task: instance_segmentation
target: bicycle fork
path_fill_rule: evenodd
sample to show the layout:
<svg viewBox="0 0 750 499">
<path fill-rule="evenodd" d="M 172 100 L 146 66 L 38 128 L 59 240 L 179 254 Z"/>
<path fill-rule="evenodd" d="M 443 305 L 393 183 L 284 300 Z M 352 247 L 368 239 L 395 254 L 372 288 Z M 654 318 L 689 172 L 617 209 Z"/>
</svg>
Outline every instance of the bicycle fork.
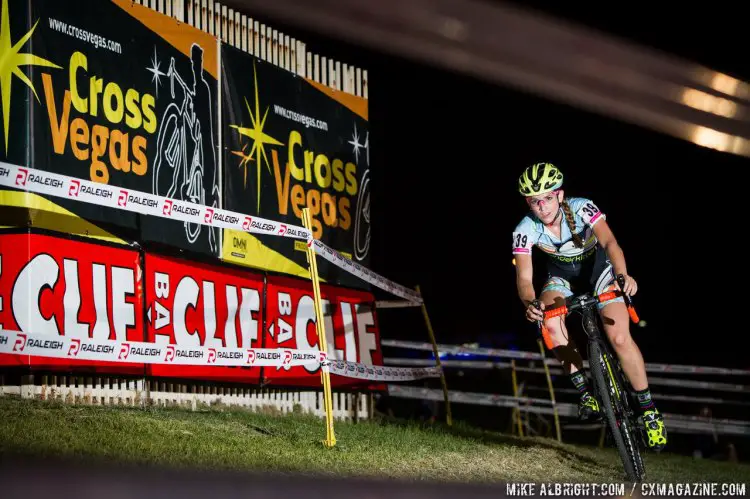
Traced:
<svg viewBox="0 0 750 499">
<path fill-rule="evenodd" d="M 597 387 L 596 377 L 592 376 L 594 385 L 594 393 L 598 393 L 599 388 L 610 390 L 610 395 L 614 401 L 620 402 L 625 395 L 620 390 L 623 386 L 617 382 L 618 378 L 615 372 L 616 366 L 614 366 L 608 361 L 608 357 L 613 358 L 611 350 L 602 336 L 603 332 L 598 327 L 594 313 L 588 306 L 582 310 L 583 320 L 583 328 L 588 337 L 588 349 L 589 369 L 594 361 L 601 367 L 603 374 L 611 380 L 611 390 L 607 387 Z M 591 342 L 596 342 L 599 347 L 599 358 L 593 359 L 591 353 Z"/>
</svg>

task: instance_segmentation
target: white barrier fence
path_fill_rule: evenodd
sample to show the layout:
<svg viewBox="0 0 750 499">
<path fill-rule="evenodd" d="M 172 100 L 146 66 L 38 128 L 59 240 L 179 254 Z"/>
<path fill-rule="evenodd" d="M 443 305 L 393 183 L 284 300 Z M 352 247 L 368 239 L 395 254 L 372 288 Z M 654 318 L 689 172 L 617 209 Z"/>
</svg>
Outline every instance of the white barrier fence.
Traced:
<svg viewBox="0 0 750 499">
<path fill-rule="evenodd" d="M 558 360 L 542 356 L 540 353 L 512 350 L 488 348 L 474 348 L 456 345 L 446 345 L 438 344 L 438 349 L 441 353 L 454 354 L 470 354 L 483 356 L 529 360 L 544 360 L 546 364 L 559 365 Z M 706 374 L 750 376 L 750 369 L 739 369 L 703 366 L 681 365 L 654 363 L 646 363 L 646 371 L 651 372 L 660 372 L 678 374 Z M 426 351 L 432 351 L 433 347 L 430 343 L 395 340 L 384 340 L 380 343 L 384 346 Z M 584 368 L 588 368 L 588 361 L 584 361 Z"/>
<path fill-rule="evenodd" d="M 292 391 L 253 387 L 244 388 L 201 385 L 104 377 L 62 376 L 47 375 L 39 377 L 39 383 L 34 383 L 32 378 L 28 377 L 19 385 L 4 385 L 0 375 L 0 396 L 9 395 L 30 399 L 51 400 L 68 403 L 104 406 L 158 407 L 180 407 L 195 410 L 205 407 L 222 406 L 285 414 L 299 412 L 325 418 L 324 396 L 322 391 Z M 364 394 L 333 392 L 333 417 L 338 420 L 368 419 L 371 411 L 369 397 Z"/>
<path fill-rule="evenodd" d="M 506 359 L 514 359 L 514 363 L 488 360 L 467 360 L 439 359 L 442 368 L 479 369 L 514 369 L 518 372 L 545 373 L 544 367 L 525 367 L 514 364 L 515 360 L 524 360 L 552 365 L 560 365 L 556 359 L 543 357 L 541 353 L 491 348 L 476 348 L 454 345 L 438 345 L 438 354 L 469 354 Z M 449 391 L 449 402 L 518 409 L 522 412 L 553 415 L 556 409 L 560 417 L 577 418 L 577 405 L 530 397 L 456 391 Z M 750 421 L 726 419 L 711 419 L 672 413 L 664 413 L 665 421 L 671 431 L 678 433 L 712 433 L 739 436 L 750 436 Z M 750 386 L 742 384 L 649 376 L 649 384 L 655 386 L 674 386 L 683 388 L 741 393 L 750 392 Z M 682 374 L 733 376 L 750 376 L 750 370 L 716 367 L 646 363 L 647 372 Z M 404 398 L 443 401 L 444 395 L 442 390 L 398 385 L 388 385 L 389 396 Z M 655 398 L 671 401 L 744 406 L 750 405 L 748 401 L 714 397 L 702 397 L 654 394 Z M 429 343 L 394 340 L 382 340 L 381 346 L 433 352 L 433 346 Z M 411 366 L 435 366 L 435 359 L 422 359 L 386 357 L 383 362 L 388 365 Z M 572 424 L 567 428 L 599 428 L 602 424 L 584 425 Z M 577 390 L 557 388 L 554 393 L 578 394 Z M 549 369 L 550 374 L 563 375 L 562 368 L 554 367 Z M 527 387 L 526 390 L 549 391 L 541 387 Z M 584 369 L 588 370 L 588 362 L 584 362 Z"/>
<path fill-rule="evenodd" d="M 674 386 L 678 387 L 741 393 L 750 392 L 750 386 L 741 384 L 668 378 L 656 376 L 649 376 L 649 385 Z M 441 364 L 445 367 L 479 369 L 504 369 L 511 368 L 511 363 L 507 362 L 476 361 L 460 360 L 441 360 Z M 385 358 L 384 362 L 388 365 L 415 366 L 432 366 L 436 363 L 429 359 L 395 358 Z M 516 365 L 515 370 L 519 372 L 544 373 L 545 369 L 541 367 L 526 367 Z M 562 368 L 550 368 L 549 373 L 555 375 L 563 375 Z M 545 363 L 557 364 L 557 359 L 546 359 Z M 584 370 L 588 370 L 588 364 L 584 362 Z"/>
<path fill-rule="evenodd" d="M 697 417 L 691 417 L 678 414 L 665 413 L 664 418 L 670 432 L 681 433 L 695 433 L 712 432 L 722 434 L 741 436 L 750 436 L 750 422 L 724 419 L 702 420 Z M 549 415 L 554 414 L 554 409 L 543 405 L 542 402 L 552 405 L 549 400 L 507 396 L 482 393 L 451 391 L 449 397 L 450 402 L 517 409 L 522 412 L 526 412 Z M 389 385 L 389 395 L 394 397 L 438 401 L 443 401 L 443 390 L 396 385 Z M 569 403 L 556 403 L 558 415 L 573 418 L 577 417 L 577 405 Z M 589 425 L 576 425 L 576 427 L 601 427 L 605 423 L 598 423 Z"/>
</svg>

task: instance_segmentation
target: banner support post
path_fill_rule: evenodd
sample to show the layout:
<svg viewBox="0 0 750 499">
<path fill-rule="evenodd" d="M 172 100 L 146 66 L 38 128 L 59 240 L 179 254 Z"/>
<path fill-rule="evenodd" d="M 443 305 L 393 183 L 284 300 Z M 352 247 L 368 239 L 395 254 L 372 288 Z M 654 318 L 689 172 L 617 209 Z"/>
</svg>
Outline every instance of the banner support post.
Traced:
<svg viewBox="0 0 750 499">
<path fill-rule="evenodd" d="M 450 403 L 448 389 L 444 374 L 440 360 L 438 349 L 435 337 L 424 301 L 422 300 L 421 308 L 425 321 L 430 339 L 432 344 L 437 366 L 440 370 L 440 375 L 442 387 L 444 395 L 444 400 L 446 407 L 446 420 L 448 426 L 452 426 L 452 419 Z M 420 285 L 416 285 L 416 292 L 421 295 Z"/>
<path fill-rule="evenodd" d="M 325 329 L 325 321 L 322 307 L 319 278 L 315 251 L 312 241 L 312 235 L 307 248 L 307 256 L 310 272 L 310 277 L 313 285 L 314 299 L 316 318 L 316 328 L 318 336 L 320 349 L 325 354 L 327 360 L 327 343 Z M 334 435 L 332 401 L 330 378 L 330 373 L 328 365 L 321 365 L 321 377 L 324 393 L 324 404 L 326 415 L 326 440 L 323 442 L 326 447 L 331 448 L 337 443 Z M 308 208 L 302 208 L 304 227 L 312 233 L 312 221 Z"/>
</svg>

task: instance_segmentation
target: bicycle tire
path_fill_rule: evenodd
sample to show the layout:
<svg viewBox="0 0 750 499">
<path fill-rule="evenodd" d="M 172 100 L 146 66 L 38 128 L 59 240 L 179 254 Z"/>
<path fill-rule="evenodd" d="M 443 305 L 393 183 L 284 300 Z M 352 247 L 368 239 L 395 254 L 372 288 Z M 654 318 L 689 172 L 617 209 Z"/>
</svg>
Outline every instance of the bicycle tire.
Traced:
<svg viewBox="0 0 750 499">
<path fill-rule="evenodd" d="M 632 437 L 632 433 L 627 431 L 629 426 L 627 419 L 624 420 L 626 432 L 623 432 L 615 414 L 616 408 L 610 392 L 610 388 L 612 380 L 611 376 L 605 374 L 601 361 L 607 353 L 602 351 L 598 342 L 594 341 L 590 346 L 590 369 L 594 378 L 597 393 L 609 427 L 628 480 L 637 483 L 642 480 L 640 470 L 636 470 L 637 464 L 632 451 L 637 452 Z M 621 393 L 623 387 L 619 386 L 617 390 Z"/>
<path fill-rule="evenodd" d="M 625 414 L 629 427 L 633 420 L 631 416 L 635 411 L 631 407 L 630 401 L 627 395 L 632 388 L 627 377 L 622 368 L 621 364 L 617 363 L 614 374 L 619 386 L 623 388 L 620 392 L 626 396 L 621 397 L 622 405 L 622 410 Z M 635 433 L 639 438 L 635 438 L 636 442 L 633 442 L 633 456 L 636 467 L 636 472 L 641 479 L 645 479 L 645 465 L 640 451 L 645 449 L 645 436 L 644 438 L 645 429 L 641 427 L 635 427 L 631 433 Z M 613 353 L 607 344 L 604 344 L 605 351 L 610 359 L 613 358 Z"/>
</svg>

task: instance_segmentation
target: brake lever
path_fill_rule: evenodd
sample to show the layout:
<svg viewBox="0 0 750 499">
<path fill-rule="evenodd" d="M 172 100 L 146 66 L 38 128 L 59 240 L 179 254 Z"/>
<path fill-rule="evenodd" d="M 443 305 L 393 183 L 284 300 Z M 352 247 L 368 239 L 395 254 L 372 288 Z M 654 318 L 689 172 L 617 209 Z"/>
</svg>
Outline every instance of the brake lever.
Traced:
<svg viewBox="0 0 750 499">
<path fill-rule="evenodd" d="M 635 310 L 631 297 L 624 292 L 625 279 L 623 274 L 618 274 L 616 277 L 617 282 L 620 287 L 621 294 L 626 304 L 626 306 L 632 322 L 637 324 L 640 320 Z"/>
<path fill-rule="evenodd" d="M 543 341 L 546 347 L 550 350 L 552 350 L 554 345 L 552 343 L 549 332 L 547 328 L 544 324 L 544 319 L 540 321 L 536 321 L 537 327 L 537 334 Z M 542 311 L 542 315 L 545 311 L 541 309 L 541 300 L 535 299 L 530 303 L 536 308 Z"/>
</svg>

